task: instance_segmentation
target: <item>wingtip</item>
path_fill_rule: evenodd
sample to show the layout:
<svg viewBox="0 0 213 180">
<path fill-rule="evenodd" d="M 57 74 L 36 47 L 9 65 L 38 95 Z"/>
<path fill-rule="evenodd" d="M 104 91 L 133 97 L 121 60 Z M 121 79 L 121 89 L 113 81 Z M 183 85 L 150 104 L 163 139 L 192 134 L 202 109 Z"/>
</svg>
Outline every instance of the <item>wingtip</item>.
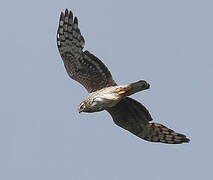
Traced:
<svg viewBox="0 0 213 180">
<path fill-rule="evenodd" d="M 180 139 L 178 139 L 174 140 L 174 144 L 178 144 L 189 143 L 190 141 L 191 140 L 184 135 L 180 134 L 177 135 L 180 137 L 182 138 Z M 180 135 L 181 135 L 182 136 L 180 136 Z"/>
<path fill-rule="evenodd" d="M 184 143 L 189 143 L 190 141 L 190 139 L 186 137 L 185 136 Z"/>
<path fill-rule="evenodd" d="M 182 134 L 178 133 L 180 134 L 177 133 L 177 137 L 178 135 L 181 139 L 181 143 L 189 143 L 190 141 L 190 139 L 185 136 L 187 135 Z"/>
<path fill-rule="evenodd" d="M 70 23 L 71 22 L 73 21 L 73 14 L 71 10 L 69 10 L 66 8 L 64 12 L 62 11 L 60 15 L 60 21 L 65 21 L 65 20 L 67 16 L 67 20 L 68 18 Z M 76 18 L 75 23 L 78 24 L 78 20 L 76 16 L 75 18 L 75 20 Z"/>
</svg>

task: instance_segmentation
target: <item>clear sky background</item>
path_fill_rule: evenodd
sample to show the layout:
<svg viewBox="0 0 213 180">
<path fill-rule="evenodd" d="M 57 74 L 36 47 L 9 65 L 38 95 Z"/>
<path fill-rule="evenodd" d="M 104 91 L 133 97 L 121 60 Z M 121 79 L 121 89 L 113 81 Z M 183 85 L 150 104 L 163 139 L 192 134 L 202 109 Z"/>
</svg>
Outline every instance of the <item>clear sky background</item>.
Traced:
<svg viewBox="0 0 213 180">
<path fill-rule="evenodd" d="M 169 0 L 136 1 L 110 0 L 105 1 L 95 0 L 86 1 L 80 0 L 64 0 L 46 1 L 42 0 L 30 1 L 25 0 L 14 1 L 0 1 L 1 43 L 0 68 L 0 179 L 7 180 L 118 180 L 142 179 L 151 180 L 159 179 L 170 180 L 191 179 L 195 180 L 206 179 L 213 179 L 212 169 L 213 165 L 213 142 L 212 138 L 213 124 L 212 114 L 213 100 L 213 20 L 212 1 L 184 0 L 173 1 Z M 107 112 L 102 112 L 90 114 L 83 113 L 79 115 L 77 109 L 79 104 L 87 95 L 86 90 L 78 83 L 70 79 L 66 73 L 56 45 L 56 32 L 60 12 L 66 8 L 71 9 L 78 16 L 81 31 L 85 38 L 86 44 L 85 48 L 99 57 L 110 69 L 116 81 L 121 85 L 143 79 L 147 80 L 151 85 L 151 89 L 134 95 L 133 97 L 143 103 L 149 110 L 154 120 L 190 137 L 192 141 L 188 144 L 172 145 L 149 143 L 116 126 Z"/>
</svg>

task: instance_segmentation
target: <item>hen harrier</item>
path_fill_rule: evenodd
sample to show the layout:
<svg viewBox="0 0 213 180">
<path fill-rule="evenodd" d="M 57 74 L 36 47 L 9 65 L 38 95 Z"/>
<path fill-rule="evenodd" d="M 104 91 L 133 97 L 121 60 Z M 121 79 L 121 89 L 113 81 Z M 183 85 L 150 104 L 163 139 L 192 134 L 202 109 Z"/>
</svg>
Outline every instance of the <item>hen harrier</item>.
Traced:
<svg viewBox="0 0 213 180">
<path fill-rule="evenodd" d="M 131 98 L 127 97 L 135 93 L 149 88 L 149 84 L 145 81 L 140 81 L 126 85 L 118 86 L 113 79 L 111 73 L 103 63 L 94 55 L 87 51 L 83 51 L 85 41 L 78 27 L 78 18 L 73 16 L 72 12 L 66 9 L 60 16 L 59 25 L 57 33 L 57 45 L 65 67 L 69 76 L 83 85 L 89 93 L 88 98 L 79 105 L 79 112 L 95 112 L 104 110 L 108 111 L 111 115 L 115 124 L 129 131 L 135 135 L 147 141 L 174 144 L 186 143 L 190 141 L 185 135 L 177 133 L 163 125 L 156 123 L 151 123 L 152 117 L 146 108 L 139 102 Z"/>
</svg>

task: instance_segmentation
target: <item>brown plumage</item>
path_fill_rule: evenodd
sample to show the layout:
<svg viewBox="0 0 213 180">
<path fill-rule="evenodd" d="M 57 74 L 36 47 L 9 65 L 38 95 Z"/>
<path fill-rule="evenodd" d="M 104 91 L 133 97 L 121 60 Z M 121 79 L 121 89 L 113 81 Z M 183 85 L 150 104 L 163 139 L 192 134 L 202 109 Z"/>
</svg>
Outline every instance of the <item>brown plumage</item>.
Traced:
<svg viewBox="0 0 213 180">
<path fill-rule="evenodd" d="M 93 92 L 102 88 L 111 86 L 116 85 L 112 77 L 110 72 L 104 64 L 95 56 L 88 51 L 83 51 L 84 46 L 85 42 L 83 37 L 78 27 L 78 20 L 76 16 L 73 21 L 73 16 L 72 12 L 66 9 L 65 13 L 62 12 L 60 16 L 59 25 L 57 33 L 57 43 L 60 54 L 64 62 L 65 67 L 69 76 L 83 85 L 89 92 Z"/>
<path fill-rule="evenodd" d="M 153 142 L 158 142 L 172 144 L 179 144 L 189 142 L 189 140 L 185 135 L 177 133 L 161 124 L 151 123 L 152 117 L 146 108 L 139 102 L 131 98 L 127 97 L 128 96 L 135 93 L 149 88 L 149 84 L 144 81 L 140 81 L 128 85 L 118 86 L 113 79 L 111 74 L 107 67 L 103 63 L 102 61 L 88 51 L 83 51 L 85 41 L 78 26 L 78 18 L 73 16 L 72 12 L 66 9 L 60 16 L 59 25 L 57 33 L 57 45 L 65 67 L 69 76 L 83 85 L 89 93 L 88 98 L 79 105 L 79 112 L 94 112 L 103 110 L 107 110 L 111 115 L 115 124 L 125 129 L 139 137 L 145 140 Z"/>
</svg>

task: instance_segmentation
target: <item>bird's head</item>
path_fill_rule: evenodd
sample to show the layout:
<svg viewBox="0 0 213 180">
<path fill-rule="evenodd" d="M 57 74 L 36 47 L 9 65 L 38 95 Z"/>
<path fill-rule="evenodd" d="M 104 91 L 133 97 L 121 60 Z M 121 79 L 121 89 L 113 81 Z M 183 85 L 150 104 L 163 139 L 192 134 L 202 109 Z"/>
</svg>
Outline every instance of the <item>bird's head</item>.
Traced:
<svg viewBox="0 0 213 180">
<path fill-rule="evenodd" d="M 80 103 L 79 107 L 78 108 L 79 113 L 84 112 L 90 113 L 95 112 L 101 111 L 104 110 L 100 103 L 98 98 L 92 98 L 90 99 L 91 98 L 87 99 Z"/>
<path fill-rule="evenodd" d="M 81 102 L 78 108 L 79 113 L 84 112 L 89 112 L 87 113 L 91 112 L 95 112 L 94 111 L 92 107 L 88 101 L 87 100 L 83 100 L 85 101 Z"/>
</svg>

